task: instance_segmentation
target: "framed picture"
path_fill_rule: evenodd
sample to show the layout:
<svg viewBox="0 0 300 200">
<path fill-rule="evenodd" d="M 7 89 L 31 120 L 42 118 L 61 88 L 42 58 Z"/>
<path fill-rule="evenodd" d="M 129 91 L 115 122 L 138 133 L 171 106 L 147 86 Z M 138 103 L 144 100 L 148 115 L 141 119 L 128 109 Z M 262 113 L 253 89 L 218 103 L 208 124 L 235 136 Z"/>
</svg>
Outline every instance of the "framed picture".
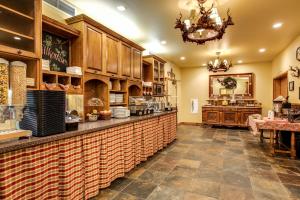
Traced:
<svg viewBox="0 0 300 200">
<path fill-rule="evenodd" d="M 299 62 L 300 60 L 300 47 L 298 47 L 298 49 L 296 51 L 296 58 Z"/>
<path fill-rule="evenodd" d="M 230 95 L 234 94 L 234 90 L 232 89 L 220 88 L 220 93 L 219 91 L 220 95 Z"/>
<path fill-rule="evenodd" d="M 290 81 L 292 82 L 289 82 L 289 91 L 294 91 L 294 81 Z"/>
</svg>

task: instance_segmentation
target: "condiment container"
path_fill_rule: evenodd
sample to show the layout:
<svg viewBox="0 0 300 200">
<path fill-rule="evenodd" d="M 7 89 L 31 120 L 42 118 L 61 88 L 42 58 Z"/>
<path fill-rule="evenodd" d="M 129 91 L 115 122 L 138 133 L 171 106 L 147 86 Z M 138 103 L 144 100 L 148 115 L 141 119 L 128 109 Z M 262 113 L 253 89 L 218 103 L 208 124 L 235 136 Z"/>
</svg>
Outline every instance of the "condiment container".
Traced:
<svg viewBox="0 0 300 200">
<path fill-rule="evenodd" d="M 10 63 L 10 71 L 9 69 L 10 75 L 10 89 L 12 93 L 11 95 L 12 101 L 12 105 L 25 105 L 26 103 L 26 73 L 27 65 L 24 63 L 19 61 L 15 61 Z"/>
<path fill-rule="evenodd" d="M 0 58 L 0 105 L 7 105 L 8 103 L 8 99 L 9 81 L 9 69 L 8 71 L 9 62 L 6 60 L 2 58 Z"/>
</svg>

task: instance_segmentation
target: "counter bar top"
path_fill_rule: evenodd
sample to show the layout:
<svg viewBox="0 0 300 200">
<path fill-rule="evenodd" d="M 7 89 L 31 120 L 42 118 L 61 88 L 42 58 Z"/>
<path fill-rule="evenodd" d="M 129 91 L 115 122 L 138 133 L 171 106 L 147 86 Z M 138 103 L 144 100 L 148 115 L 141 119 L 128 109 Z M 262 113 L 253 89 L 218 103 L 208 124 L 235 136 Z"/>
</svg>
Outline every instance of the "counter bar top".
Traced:
<svg viewBox="0 0 300 200">
<path fill-rule="evenodd" d="M 175 110 L 173 111 L 169 111 L 142 116 L 132 116 L 128 118 L 122 119 L 100 120 L 102 121 L 92 122 L 80 123 L 77 131 L 67 132 L 45 137 L 31 137 L 27 139 L 20 140 L 16 140 L 4 142 L 0 142 L 0 154 L 25 148 L 27 148 L 43 144 L 59 140 L 78 136 L 107 129 L 116 127 L 118 126 L 136 122 L 149 119 L 166 115 L 178 112 Z"/>
<path fill-rule="evenodd" d="M 207 105 L 202 106 L 205 108 L 237 108 L 235 109 L 242 108 L 263 108 L 260 106 L 229 106 L 231 105 L 227 106 L 223 106 L 219 105 L 221 106 Z"/>
</svg>

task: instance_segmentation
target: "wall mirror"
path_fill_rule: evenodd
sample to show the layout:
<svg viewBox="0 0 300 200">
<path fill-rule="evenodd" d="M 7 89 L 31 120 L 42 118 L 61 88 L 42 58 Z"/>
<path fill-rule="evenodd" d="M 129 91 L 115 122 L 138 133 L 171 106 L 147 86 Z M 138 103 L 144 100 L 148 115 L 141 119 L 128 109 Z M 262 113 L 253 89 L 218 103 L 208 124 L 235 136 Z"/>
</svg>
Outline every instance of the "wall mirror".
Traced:
<svg viewBox="0 0 300 200">
<path fill-rule="evenodd" d="M 239 96 L 243 98 L 252 98 L 254 97 L 253 90 L 253 84 L 254 78 L 252 73 L 246 73 L 242 74 L 230 74 L 214 75 L 210 75 L 209 80 L 209 95 L 210 97 L 221 96 L 221 97 L 228 96 L 235 94 L 235 96 Z"/>
</svg>

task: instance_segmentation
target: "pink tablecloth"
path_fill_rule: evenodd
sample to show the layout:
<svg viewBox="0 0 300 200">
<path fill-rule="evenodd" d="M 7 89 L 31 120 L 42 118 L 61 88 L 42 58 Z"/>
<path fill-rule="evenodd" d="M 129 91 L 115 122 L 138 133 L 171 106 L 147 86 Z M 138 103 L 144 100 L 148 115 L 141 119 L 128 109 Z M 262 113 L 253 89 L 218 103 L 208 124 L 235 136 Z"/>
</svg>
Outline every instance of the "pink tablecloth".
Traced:
<svg viewBox="0 0 300 200">
<path fill-rule="evenodd" d="M 270 119 L 266 117 L 263 118 L 259 115 L 250 115 L 248 119 L 248 125 L 250 126 L 252 134 L 254 135 L 258 135 L 259 134 L 259 130 L 280 130 L 293 131 L 297 130 L 300 131 L 300 123 L 289 123 L 287 119 L 279 119 L 281 118 Z"/>
<path fill-rule="evenodd" d="M 258 127 L 259 129 L 270 130 L 278 130 L 285 131 L 300 132 L 300 123 L 291 123 L 286 120 L 282 120 L 276 121 L 277 120 L 269 121 L 268 120 L 263 123 L 258 123 Z"/>
</svg>

